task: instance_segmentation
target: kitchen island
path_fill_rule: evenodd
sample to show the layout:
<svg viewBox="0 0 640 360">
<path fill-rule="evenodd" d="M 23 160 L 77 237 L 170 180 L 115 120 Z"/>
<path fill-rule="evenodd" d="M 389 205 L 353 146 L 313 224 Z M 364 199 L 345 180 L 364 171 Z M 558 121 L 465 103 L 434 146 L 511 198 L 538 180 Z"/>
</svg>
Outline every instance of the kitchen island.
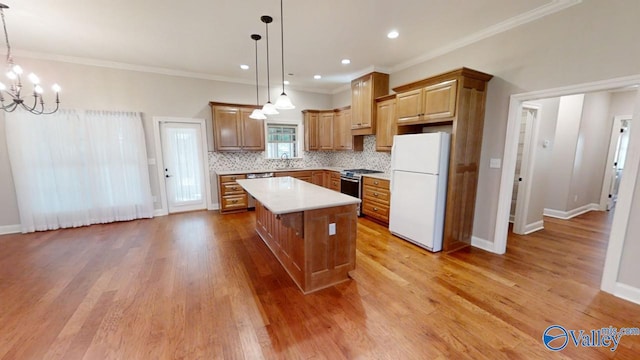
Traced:
<svg viewBox="0 0 640 360">
<path fill-rule="evenodd" d="M 349 280 L 349 271 L 355 269 L 355 258 L 357 227 L 357 207 L 359 199 L 290 177 L 236 180 L 256 201 L 256 231 L 300 289 L 305 294 Z"/>
</svg>

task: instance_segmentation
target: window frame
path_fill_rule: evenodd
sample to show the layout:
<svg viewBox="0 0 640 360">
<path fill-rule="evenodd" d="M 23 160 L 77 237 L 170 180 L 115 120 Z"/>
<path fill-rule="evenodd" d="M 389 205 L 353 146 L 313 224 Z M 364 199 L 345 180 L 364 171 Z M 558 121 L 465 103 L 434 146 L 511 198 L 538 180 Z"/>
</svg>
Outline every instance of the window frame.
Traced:
<svg viewBox="0 0 640 360">
<path fill-rule="evenodd" d="M 281 159 L 281 157 L 269 157 L 269 150 L 270 144 L 277 144 L 281 143 L 290 144 L 290 142 L 269 141 L 269 131 L 270 127 L 293 128 L 295 132 L 294 133 L 295 140 L 294 141 L 294 148 L 295 156 L 289 156 L 290 159 L 302 159 L 302 151 L 301 153 L 302 144 L 300 136 L 301 133 L 300 128 L 300 124 L 296 123 L 286 122 L 269 122 L 265 124 L 265 159 Z"/>
</svg>

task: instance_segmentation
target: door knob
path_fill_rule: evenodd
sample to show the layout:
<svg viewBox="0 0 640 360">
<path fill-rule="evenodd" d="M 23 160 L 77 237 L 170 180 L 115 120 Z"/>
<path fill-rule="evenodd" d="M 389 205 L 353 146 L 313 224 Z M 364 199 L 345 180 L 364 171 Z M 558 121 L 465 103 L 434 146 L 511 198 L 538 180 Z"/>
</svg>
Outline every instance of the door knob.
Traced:
<svg viewBox="0 0 640 360">
<path fill-rule="evenodd" d="M 166 178 L 170 178 L 171 176 L 167 174 L 168 175 L 165 175 Z"/>
</svg>

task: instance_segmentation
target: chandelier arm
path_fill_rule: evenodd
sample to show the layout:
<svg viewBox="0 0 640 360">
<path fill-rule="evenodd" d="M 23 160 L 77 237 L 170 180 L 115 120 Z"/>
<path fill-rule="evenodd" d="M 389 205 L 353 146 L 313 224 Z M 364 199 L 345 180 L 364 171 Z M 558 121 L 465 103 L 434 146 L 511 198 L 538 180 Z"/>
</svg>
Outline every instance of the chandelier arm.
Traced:
<svg viewBox="0 0 640 360">
<path fill-rule="evenodd" d="M 59 109 L 59 103 L 56 103 L 56 105 L 55 109 L 49 112 L 43 112 L 40 114 L 47 115 L 52 114 L 58 111 Z"/>
</svg>

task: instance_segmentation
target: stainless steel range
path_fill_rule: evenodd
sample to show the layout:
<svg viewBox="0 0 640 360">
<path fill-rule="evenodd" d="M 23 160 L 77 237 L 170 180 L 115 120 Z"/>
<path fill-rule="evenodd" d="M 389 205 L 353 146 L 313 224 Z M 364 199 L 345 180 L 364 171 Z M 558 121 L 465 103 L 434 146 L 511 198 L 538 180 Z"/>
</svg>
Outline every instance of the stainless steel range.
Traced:
<svg viewBox="0 0 640 360">
<path fill-rule="evenodd" d="M 341 192 L 348 195 L 362 199 L 362 175 L 369 174 L 378 173 L 382 173 L 382 171 L 373 170 L 365 169 L 348 169 L 341 171 Z M 361 216 L 360 205 L 359 203 L 357 212 L 359 217 Z"/>
</svg>

